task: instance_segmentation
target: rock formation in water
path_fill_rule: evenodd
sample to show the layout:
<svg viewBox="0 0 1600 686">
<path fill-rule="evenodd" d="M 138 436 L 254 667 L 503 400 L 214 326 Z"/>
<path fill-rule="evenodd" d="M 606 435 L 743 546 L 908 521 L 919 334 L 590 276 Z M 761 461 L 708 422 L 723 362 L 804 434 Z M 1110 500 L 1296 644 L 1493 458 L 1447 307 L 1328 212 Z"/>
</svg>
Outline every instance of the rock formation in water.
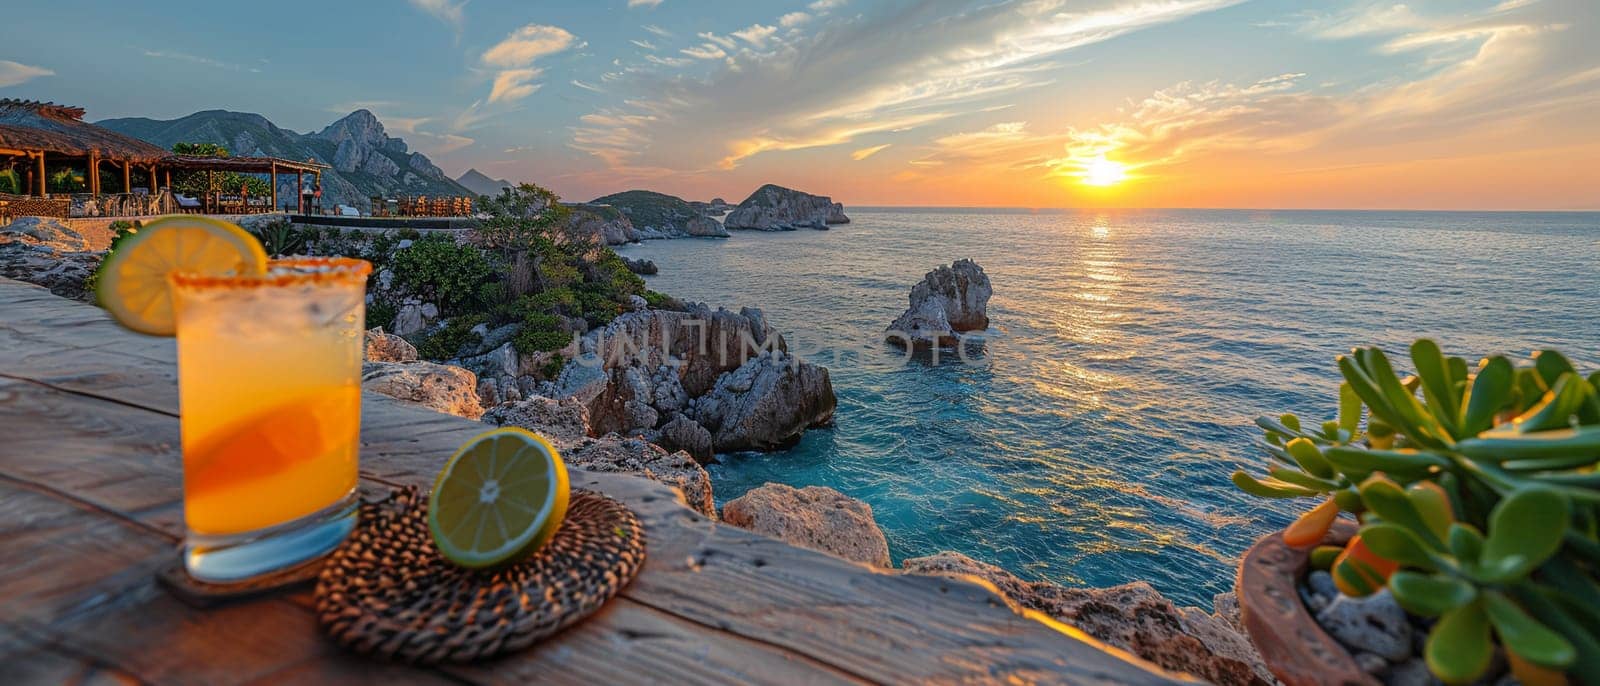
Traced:
<svg viewBox="0 0 1600 686">
<path fill-rule="evenodd" d="M 813 195 L 771 184 L 761 186 L 729 214 L 724 222 L 727 229 L 749 229 L 770 231 L 793 230 L 804 227 L 820 229 L 826 229 L 829 224 L 842 224 L 851 221 L 844 215 L 842 204 L 832 202 L 830 197 Z"/>
<path fill-rule="evenodd" d="M 1179 608 L 1144 581 L 1107 588 L 1070 588 L 1047 582 L 1027 582 L 1002 569 L 954 552 L 944 552 L 931 556 L 904 560 L 902 566 L 907 573 L 954 577 L 975 576 L 992 584 L 1004 595 L 1022 607 L 1044 613 L 1119 648 L 1129 651 L 1167 669 L 1190 673 L 1214 684 L 1264 686 L 1277 683 L 1250 641 L 1227 622 L 1196 608 Z"/>
<path fill-rule="evenodd" d="M 911 290 L 908 308 L 886 330 L 886 340 L 900 345 L 915 347 L 957 345 L 960 333 L 988 329 L 987 304 L 993 292 L 989 279 L 980 266 L 968 259 L 961 259 L 948 266 L 941 266 L 931 271 Z"/>
<path fill-rule="evenodd" d="M 626 256 L 620 256 L 624 263 L 631 272 L 641 275 L 654 275 L 659 272 L 659 268 L 652 260 L 641 258 L 630 258 Z"/>
<path fill-rule="evenodd" d="M 627 217 L 642 239 L 655 239 L 693 237 L 727 237 L 727 233 L 716 220 L 706 216 L 692 205 L 679 197 L 643 190 L 632 190 L 596 198 L 588 204 L 613 207 Z"/>
<path fill-rule="evenodd" d="M 723 509 L 723 520 L 729 524 L 796 545 L 829 553 L 842 558 L 878 567 L 889 567 L 891 563 L 886 537 L 875 522 L 870 505 L 827 487 L 813 486 L 798 489 L 782 484 L 770 482 L 726 503 Z"/>
</svg>

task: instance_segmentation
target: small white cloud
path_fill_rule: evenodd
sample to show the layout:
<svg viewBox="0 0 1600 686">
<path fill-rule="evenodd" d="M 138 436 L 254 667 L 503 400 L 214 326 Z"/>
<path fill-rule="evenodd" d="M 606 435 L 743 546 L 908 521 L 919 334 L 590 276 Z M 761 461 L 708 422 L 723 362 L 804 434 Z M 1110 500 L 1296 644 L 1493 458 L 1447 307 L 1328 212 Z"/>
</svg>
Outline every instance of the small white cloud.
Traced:
<svg viewBox="0 0 1600 686">
<path fill-rule="evenodd" d="M 543 71 L 534 67 L 525 69 L 513 69 L 501 71 L 494 80 L 488 100 L 489 103 L 513 101 L 524 98 L 536 92 L 543 84 L 529 84 L 525 82 L 540 75 Z"/>
<path fill-rule="evenodd" d="M 659 37 L 664 38 L 670 38 L 674 35 L 669 31 L 659 26 L 651 24 L 641 26 L 642 29 Z"/>
<path fill-rule="evenodd" d="M 483 53 L 482 60 L 485 65 L 497 67 L 525 67 L 540 57 L 566 50 L 573 45 L 575 37 L 566 30 L 553 26 L 534 24 L 529 24 L 514 31 L 503 40 Z"/>
<path fill-rule="evenodd" d="M 844 6 L 848 0 L 816 0 L 807 7 L 814 12 L 826 12 Z"/>
<path fill-rule="evenodd" d="M 40 67 L 23 64 L 8 60 L 0 60 L 0 88 L 19 85 L 39 77 L 50 76 L 56 74 L 52 70 Z"/>
<path fill-rule="evenodd" d="M 779 18 L 779 25 L 784 28 L 792 28 L 800 25 L 808 21 L 812 16 L 804 12 L 790 12 Z"/>
<path fill-rule="evenodd" d="M 596 86 L 574 79 L 570 83 L 574 86 L 586 90 L 598 93 L 604 93 L 605 91 Z"/>
<path fill-rule="evenodd" d="M 715 34 L 710 32 L 701 32 L 696 34 L 701 38 L 714 43 L 726 49 L 732 49 L 736 48 L 737 44 L 733 39 Z"/>
<path fill-rule="evenodd" d="M 889 147 L 891 144 L 880 145 L 856 150 L 851 153 L 851 158 L 856 161 L 864 160 Z"/>
<path fill-rule="evenodd" d="M 455 3 L 445 0 L 409 0 L 411 5 L 424 12 L 449 25 L 459 34 L 463 23 L 463 9 L 466 1 Z"/>
<path fill-rule="evenodd" d="M 660 5 L 663 0 L 628 0 L 628 7 L 648 7 L 653 8 Z"/>
<path fill-rule="evenodd" d="M 717 45 L 710 43 L 706 43 L 699 46 L 695 46 L 683 49 L 679 52 L 688 56 L 698 59 L 720 59 L 727 56 L 727 53 Z"/>
<path fill-rule="evenodd" d="M 640 48 L 653 51 L 657 49 L 657 46 L 648 41 L 642 40 L 631 39 L 630 43 Z"/>
<path fill-rule="evenodd" d="M 749 27 L 732 33 L 732 35 L 744 40 L 754 46 L 758 48 L 764 47 L 766 43 L 776 32 L 776 27 L 758 24 L 754 24 Z"/>
</svg>

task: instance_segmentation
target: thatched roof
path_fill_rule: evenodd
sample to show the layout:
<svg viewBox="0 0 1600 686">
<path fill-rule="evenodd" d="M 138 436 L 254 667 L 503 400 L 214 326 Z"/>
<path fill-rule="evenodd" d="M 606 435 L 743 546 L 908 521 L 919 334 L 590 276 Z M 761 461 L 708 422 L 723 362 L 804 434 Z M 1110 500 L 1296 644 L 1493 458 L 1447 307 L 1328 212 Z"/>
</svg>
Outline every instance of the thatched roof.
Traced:
<svg viewBox="0 0 1600 686">
<path fill-rule="evenodd" d="M 169 152 L 149 143 L 82 121 L 83 108 L 14 99 L 0 99 L 0 148 L 32 152 L 39 151 L 73 157 L 87 157 L 93 152 L 103 159 L 148 164 L 158 162 L 169 156 Z"/>
<path fill-rule="evenodd" d="M 330 168 L 328 165 L 311 160 L 299 161 L 268 157 L 212 157 L 169 154 L 162 162 L 176 169 L 226 171 L 245 173 L 267 173 L 275 166 L 279 172 L 318 172 Z"/>
</svg>

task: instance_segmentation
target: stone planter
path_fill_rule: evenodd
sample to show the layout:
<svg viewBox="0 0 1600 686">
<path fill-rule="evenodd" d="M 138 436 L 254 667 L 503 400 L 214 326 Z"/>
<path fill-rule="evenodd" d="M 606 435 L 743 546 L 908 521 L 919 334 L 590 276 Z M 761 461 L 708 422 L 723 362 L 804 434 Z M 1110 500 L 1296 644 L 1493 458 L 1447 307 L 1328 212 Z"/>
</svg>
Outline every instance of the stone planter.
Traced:
<svg viewBox="0 0 1600 686">
<path fill-rule="evenodd" d="M 1260 539 L 1244 554 L 1236 580 L 1236 592 L 1244 628 L 1270 670 L 1287 686 L 1317 686 L 1328 684 L 1376 686 L 1379 682 L 1359 666 L 1351 654 L 1336 640 L 1325 632 L 1301 598 L 1298 589 L 1309 568 L 1309 549 L 1294 549 L 1284 543 L 1280 531 Z M 1327 545 L 1342 545 L 1355 535 L 1358 526 L 1341 518 L 1321 543 Z"/>
</svg>

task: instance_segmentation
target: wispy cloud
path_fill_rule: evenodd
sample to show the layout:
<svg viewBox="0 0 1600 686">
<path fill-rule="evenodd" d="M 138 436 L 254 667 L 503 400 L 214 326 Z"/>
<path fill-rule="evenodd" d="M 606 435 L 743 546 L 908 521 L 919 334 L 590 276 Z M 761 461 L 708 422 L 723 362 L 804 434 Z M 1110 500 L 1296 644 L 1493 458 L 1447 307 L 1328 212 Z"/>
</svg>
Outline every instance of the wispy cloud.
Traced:
<svg viewBox="0 0 1600 686">
<path fill-rule="evenodd" d="M 484 64 L 495 67 L 524 67 L 541 57 L 566 50 L 574 44 L 575 38 L 571 33 L 559 27 L 535 24 L 529 24 L 514 31 L 501 41 L 484 52 L 481 59 Z"/>
<path fill-rule="evenodd" d="M 517 100 L 528 96 L 538 91 L 542 84 L 532 84 L 526 83 L 544 73 L 539 68 L 527 68 L 525 69 L 509 69 L 500 71 L 494 79 L 488 99 L 488 103 Z"/>
<path fill-rule="evenodd" d="M 683 54 L 698 59 L 720 59 L 726 57 L 727 53 L 720 47 L 713 43 L 708 42 L 698 46 L 692 46 L 679 51 Z"/>
<path fill-rule="evenodd" d="M 866 134 L 912 129 L 1000 104 L 997 100 L 1050 83 L 1063 53 L 1147 27 L 1174 21 L 1233 4 L 1240 0 L 1100 0 L 1090 3 L 1062 0 L 967 0 L 952 9 L 951 3 L 924 3 L 852 16 L 814 17 L 801 28 L 779 34 L 782 19 L 751 25 L 728 36 L 702 31 L 698 37 L 726 52 L 722 67 L 706 75 L 635 74 L 622 89 L 637 95 L 625 103 L 583 118 L 574 130 L 574 147 L 606 161 L 615 175 L 662 169 L 697 172 L 735 167 L 756 154 L 848 143 Z M 687 61 L 646 56 L 646 63 L 669 68 L 688 67 Z M 843 2 L 818 1 L 807 8 L 816 14 L 837 10 Z M 622 127 L 624 131 L 600 131 L 600 127 Z"/>
<path fill-rule="evenodd" d="M 19 85 L 40 77 L 52 76 L 56 73 L 46 68 L 24 64 L 8 60 L 0 60 L 0 88 Z"/>
<path fill-rule="evenodd" d="M 642 7 L 653 8 L 660 5 L 663 0 L 628 0 L 627 6 L 630 8 L 637 7 Z"/>
<path fill-rule="evenodd" d="M 463 27 L 464 21 L 464 8 L 467 1 L 453 2 L 449 0 L 408 0 L 412 6 L 430 15 L 449 26 L 459 35 Z"/>
<path fill-rule="evenodd" d="M 484 108 L 498 104 L 502 105 L 523 99 L 539 91 L 543 84 L 531 82 L 543 74 L 543 69 L 533 65 L 540 58 L 567 50 L 578 44 L 574 35 L 559 27 L 537 24 L 528 24 L 512 32 L 504 39 L 484 51 L 479 58 L 482 67 L 493 72 L 490 91 L 485 100 L 476 101 L 456 117 L 452 126 L 454 131 L 458 132 L 477 125 L 493 113 Z"/>
<path fill-rule="evenodd" d="M 891 144 L 880 145 L 856 150 L 851 153 L 851 159 L 857 161 L 864 160 L 889 147 Z"/>
<path fill-rule="evenodd" d="M 630 39 L 629 42 L 638 47 L 647 50 L 654 51 L 658 49 L 656 45 L 646 40 Z"/>
<path fill-rule="evenodd" d="M 173 60 L 231 71 L 254 73 L 261 73 L 261 68 L 243 65 L 218 59 L 171 50 L 147 50 L 142 51 L 144 56 L 152 58 Z"/>
<path fill-rule="evenodd" d="M 576 79 L 570 80 L 570 84 L 581 89 L 597 93 L 604 93 L 605 91 L 598 87 Z"/>
</svg>

